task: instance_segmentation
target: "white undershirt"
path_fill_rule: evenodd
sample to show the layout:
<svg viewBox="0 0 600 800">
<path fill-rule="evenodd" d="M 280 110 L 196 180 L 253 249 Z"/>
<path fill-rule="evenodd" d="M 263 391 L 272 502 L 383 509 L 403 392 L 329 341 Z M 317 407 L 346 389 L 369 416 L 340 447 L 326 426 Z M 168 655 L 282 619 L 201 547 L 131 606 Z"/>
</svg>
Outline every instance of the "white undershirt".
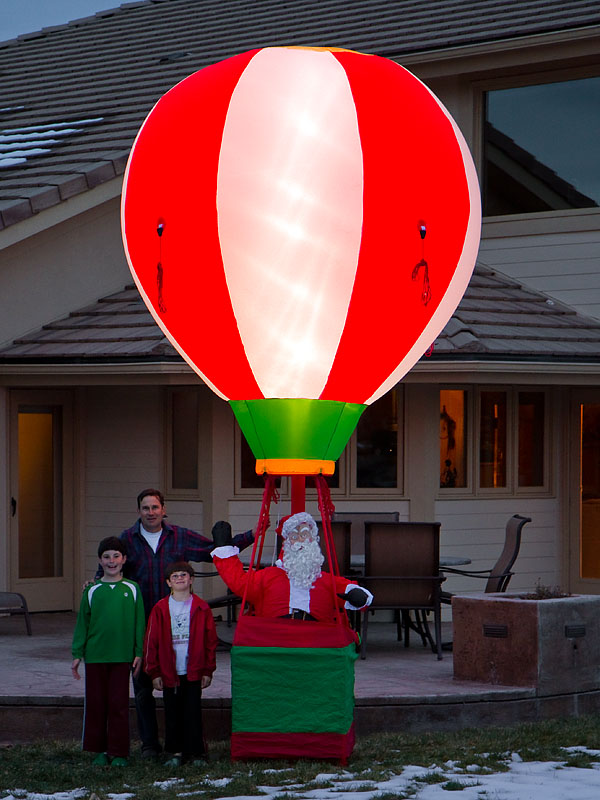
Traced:
<svg viewBox="0 0 600 800">
<path fill-rule="evenodd" d="M 291 613 L 295 610 L 302 610 L 306 612 L 310 612 L 310 587 L 304 587 L 297 584 L 289 579 L 290 587 L 289 612 Z"/>
<path fill-rule="evenodd" d="M 148 532 L 140 523 L 140 532 L 147 542 L 152 549 L 155 554 L 156 552 L 161 535 L 162 533 L 162 529 L 157 532 Z"/>
<path fill-rule="evenodd" d="M 189 643 L 190 615 L 192 600 L 191 596 L 185 600 L 181 601 L 177 601 L 171 596 L 169 599 L 169 608 L 171 619 L 172 642 L 176 660 L 176 671 L 178 675 L 183 675 L 187 673 L 188 648 Z"/>
</svg>

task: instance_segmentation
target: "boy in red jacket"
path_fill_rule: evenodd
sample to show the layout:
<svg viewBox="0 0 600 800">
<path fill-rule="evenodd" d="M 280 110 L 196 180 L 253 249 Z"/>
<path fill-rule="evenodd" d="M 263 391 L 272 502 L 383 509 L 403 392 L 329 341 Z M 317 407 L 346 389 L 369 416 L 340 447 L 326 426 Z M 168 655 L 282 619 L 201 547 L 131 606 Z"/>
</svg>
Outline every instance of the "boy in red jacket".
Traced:
<svg viewBox="0 0 600 800">
<path fill-rule="evenodd" d="M 202 728 L 201 695 L 203 690 L 210 685 L 216 665 L 217 634 L 211 610 L 206 602 L 192 592 L 194 571 L 188 562 L 176 562 L 166 569 L 166 581 L 172 594 L 160 600 L 151 611 L 144 640 L 144 670 L 152 679 L 154 689 L 163 691 L 165 718 L 165 751 L 169 756 L 164 766 L 174 767 L 190 760 L 196 766 L 203 764 L 206 753 Z"/>
</svg>

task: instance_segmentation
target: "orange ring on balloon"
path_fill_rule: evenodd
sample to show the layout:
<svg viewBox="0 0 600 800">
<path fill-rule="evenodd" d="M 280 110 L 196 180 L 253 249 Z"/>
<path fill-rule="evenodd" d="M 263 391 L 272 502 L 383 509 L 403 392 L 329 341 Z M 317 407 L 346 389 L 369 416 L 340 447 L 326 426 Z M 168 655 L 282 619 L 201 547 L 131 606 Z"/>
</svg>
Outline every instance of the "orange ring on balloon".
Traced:
<svg viewBox="0 0 600 800">
<path fill-rule="evenodd" d="M 257 459 L 256 464 L 256 474 L 262 474 L 266 473 L 272 475 L 315 475 L 319 474 L 330 475 L 334 473 L 335 465 L 335 461 L 331 460 L 309 459 Z"/>
</svg>

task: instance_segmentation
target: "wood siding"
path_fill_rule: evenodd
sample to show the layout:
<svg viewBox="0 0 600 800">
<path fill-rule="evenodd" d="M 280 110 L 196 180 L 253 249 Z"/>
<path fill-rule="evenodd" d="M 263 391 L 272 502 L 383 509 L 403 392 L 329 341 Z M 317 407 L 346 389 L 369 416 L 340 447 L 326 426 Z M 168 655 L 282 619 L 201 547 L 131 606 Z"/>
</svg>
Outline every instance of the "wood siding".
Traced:
<svg viewBox="0 0 600 800">
<path fill-rule="evenodd" d="M 531 517 L 532 521 L 525 526 L 522 533 L 521 549 L 513 570 L 514 574 L 509 587 L 510 591 L 529 590 L 534 588 L 537 582 L 547 586 L 554 586 L 561 583 L 560 553 L 561 549 L 561 515 L 559 498 L 545 498 L 472 499 L 467 501 L 439 500 L 436 504 L 436 519 L 442 523 L 440 552 L 442 556 L 467 556 L 473 560 L 465 569 L 481 570 L 491 568 L 501 553 L 504 544 L 505 528 L 508 519 L 515 513 Z M 444 589 L 453 593 L 483 591 L 485 581 L 448 575 Z"/>
<path fill-rule="evenodd" d="M 480 261 L 490 267 L 498 270 L 526 285 L 570 306 L 581 314 L 600 319 L 600 229 L 525 235 L 508 235 L 501 238 L 485 236 L 485 227 L 480 249 Z"/>
</svg>

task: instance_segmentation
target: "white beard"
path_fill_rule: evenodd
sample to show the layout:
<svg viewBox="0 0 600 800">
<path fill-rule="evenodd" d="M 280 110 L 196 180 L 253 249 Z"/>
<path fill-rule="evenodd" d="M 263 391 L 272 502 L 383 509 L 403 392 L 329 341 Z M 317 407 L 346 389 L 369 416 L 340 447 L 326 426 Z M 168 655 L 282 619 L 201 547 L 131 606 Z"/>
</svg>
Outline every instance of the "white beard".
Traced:
<svg viewBox="0 0 600 800">
<path fill-rule="evenodd" d="M 318 542 L 314 541 L 308 542 L 292 542 L 286 539 L 283 549 L 283 567 L 291 582 L 302 588 L 310 588 L 320 574 L 324 558 Z"/>
</svg>

